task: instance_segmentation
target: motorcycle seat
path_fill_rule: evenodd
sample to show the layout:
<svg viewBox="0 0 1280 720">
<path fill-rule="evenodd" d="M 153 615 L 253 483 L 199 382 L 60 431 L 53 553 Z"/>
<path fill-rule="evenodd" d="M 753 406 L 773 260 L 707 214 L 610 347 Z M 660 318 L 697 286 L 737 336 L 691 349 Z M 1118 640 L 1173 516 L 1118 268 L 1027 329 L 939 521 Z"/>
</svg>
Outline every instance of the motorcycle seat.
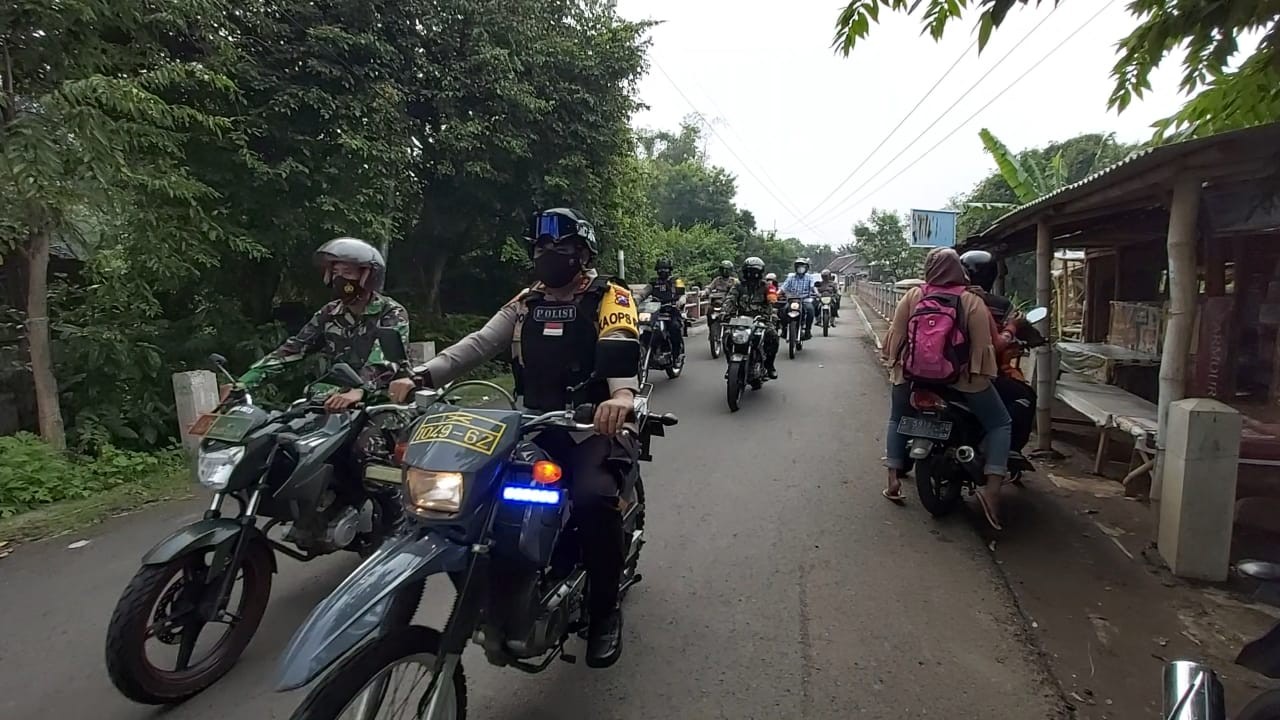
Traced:
<svg viewBox="0 0 1280 720">
<path fill-rule="evenodd" d="M 1236 566 L 1237 571 L 1243 575 L 1250 578 L 1265 582 L 1280 582 L 1280 563 L 1261 561 L 1246 560 L 1239 563 Z"/>
</svg>

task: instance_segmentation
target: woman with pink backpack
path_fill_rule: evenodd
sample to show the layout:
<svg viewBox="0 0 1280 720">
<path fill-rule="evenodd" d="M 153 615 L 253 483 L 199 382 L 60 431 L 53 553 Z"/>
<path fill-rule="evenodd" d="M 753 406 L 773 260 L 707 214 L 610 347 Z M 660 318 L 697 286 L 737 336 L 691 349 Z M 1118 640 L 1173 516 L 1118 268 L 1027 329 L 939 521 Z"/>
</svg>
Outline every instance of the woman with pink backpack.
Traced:
<svg viewBox="0 0 1280 720">
<path fill-rule="evenodd" d="M 881 354 L 890 370 L 892 387 L 890 415 L 886 430 L 886 451 L 887 485 L 881 494 L 898 505 L 904 502 L 900 479 L 906 467 L 908 438 L 896 432 L 900 420 L 909 407 L 912 381 L 942 386 L 966 394 L 967 404 L 983 425 L 986 485 L 976 493 L 991 527 L 999 530 L 998 493 L 1005 477 L 1010 445 L 1011 419 L 991 380 L 999 375 L 996 344 L 999 333 L 984 300 L 968 290 L 969 281 L 957 253 L 948 247 L 931 250 L 925 261 L 925 285 L 909 289 L 896 308 Z"/>
</svg>

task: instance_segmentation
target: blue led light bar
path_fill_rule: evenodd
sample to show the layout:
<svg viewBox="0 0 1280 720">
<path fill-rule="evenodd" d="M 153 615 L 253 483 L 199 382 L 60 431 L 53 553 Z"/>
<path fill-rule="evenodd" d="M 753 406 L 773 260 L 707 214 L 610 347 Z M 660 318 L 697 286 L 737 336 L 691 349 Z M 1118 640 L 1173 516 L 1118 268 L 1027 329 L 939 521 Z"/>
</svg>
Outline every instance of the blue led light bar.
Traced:
<svg viewBox="0 0 1280 720">
<path fill-rule="evenodd" d="M 559 490 L 524 486 L 513 486 L 509 485 L 502 488 L 502 499 L 507 501 L 549 505 L 558 505 L 561 501 L 561 494 Z"/>
</svg>

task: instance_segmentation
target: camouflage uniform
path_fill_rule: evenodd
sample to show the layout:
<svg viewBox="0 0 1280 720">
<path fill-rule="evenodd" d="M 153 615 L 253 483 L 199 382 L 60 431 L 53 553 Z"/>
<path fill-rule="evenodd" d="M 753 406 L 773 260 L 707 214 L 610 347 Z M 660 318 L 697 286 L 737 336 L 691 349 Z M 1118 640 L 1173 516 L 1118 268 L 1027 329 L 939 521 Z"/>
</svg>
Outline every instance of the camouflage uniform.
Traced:
<svg viewBox="0 0 1280 720">
<path fill-rule="evenodd" d="M 777 322 L 776 311 L 768 296 L 770 289 L 766 281 L 753 284 L 739 283 L 729 291 L 722 306 L 725 318 L 760 316 L 768 326 L 762 343 L 766 359 L 766 366 L 772 368 L 779 346 L 779 339 L 776 328 Z"/>
<path fill-rule="evenodd" d="M 718 275 L 708 283 L 706 288 L 708 292 L 715 293 L 728 293 L 731 289 L 739 284 L 738 278 L 732 276 L 726 277 Z"/>
<path fill-rule="evenodd" d="M 359 317 L 339 299 L 325 305 L 294 335 L 289 338 L 278 348 L 257 362 L 239 379 L 239 383 L 250 390 L 269 377 L 283 371 L 289 365 L 317 352 L 323 354 L 330 364 L 345 362 L 358 372 L 362 378 L 384 391 L 394 377 L 393 370 L 386 364 L 381 347 L 376 338 L 376 331 L 381 328 L 393 328 L 399 333 L 406 348 L 409 342 L 409 324 L 407 312 L 403 306 L 385 295 L 375 293 Z M 319 395 L 331 392 L 337 388 L 327 385 L 315 385 Z"/>
</svg>

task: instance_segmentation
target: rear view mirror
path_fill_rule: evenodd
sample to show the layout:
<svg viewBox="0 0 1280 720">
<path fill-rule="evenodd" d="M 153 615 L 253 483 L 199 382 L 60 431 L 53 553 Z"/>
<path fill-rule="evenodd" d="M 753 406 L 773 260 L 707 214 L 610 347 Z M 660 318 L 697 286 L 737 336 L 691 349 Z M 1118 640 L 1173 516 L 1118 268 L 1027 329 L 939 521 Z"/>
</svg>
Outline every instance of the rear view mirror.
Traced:
<svg viewBox="0 0 1280 720">
<path fill-rule="evenodd" d="M 1042 307 L 1036 307 L 1028 311 L 1025 316 L 1026 319 L 1029 323 L 1034 324 L 1040 323 L 1048 317 L 1048 308 Z"/>
<path fill-rule="evenodd" d="M 360 388 L 364 386 L 364 381 L 356 371 L 347 363 L 338 363 L 331 367 L 325 378 L 347 388 Z"/>
<path fill-rule="evenodd" d="M 408 352 L 404 345 L 402 337 L 398 331 L 392 328 L 379 328 L 376 332 L 376 337 L 385 360 L 399 364 L 408 361 Z"/>
<path fill-rule="evenodd" d="M 598 340 L 596 344 L 594 374 L 601 378 L 626 378 L 636 376 L 638 369 L 640 350 L 638 341 L 634 338 L 618 337 L 606 337 Z"/>
</svg>

